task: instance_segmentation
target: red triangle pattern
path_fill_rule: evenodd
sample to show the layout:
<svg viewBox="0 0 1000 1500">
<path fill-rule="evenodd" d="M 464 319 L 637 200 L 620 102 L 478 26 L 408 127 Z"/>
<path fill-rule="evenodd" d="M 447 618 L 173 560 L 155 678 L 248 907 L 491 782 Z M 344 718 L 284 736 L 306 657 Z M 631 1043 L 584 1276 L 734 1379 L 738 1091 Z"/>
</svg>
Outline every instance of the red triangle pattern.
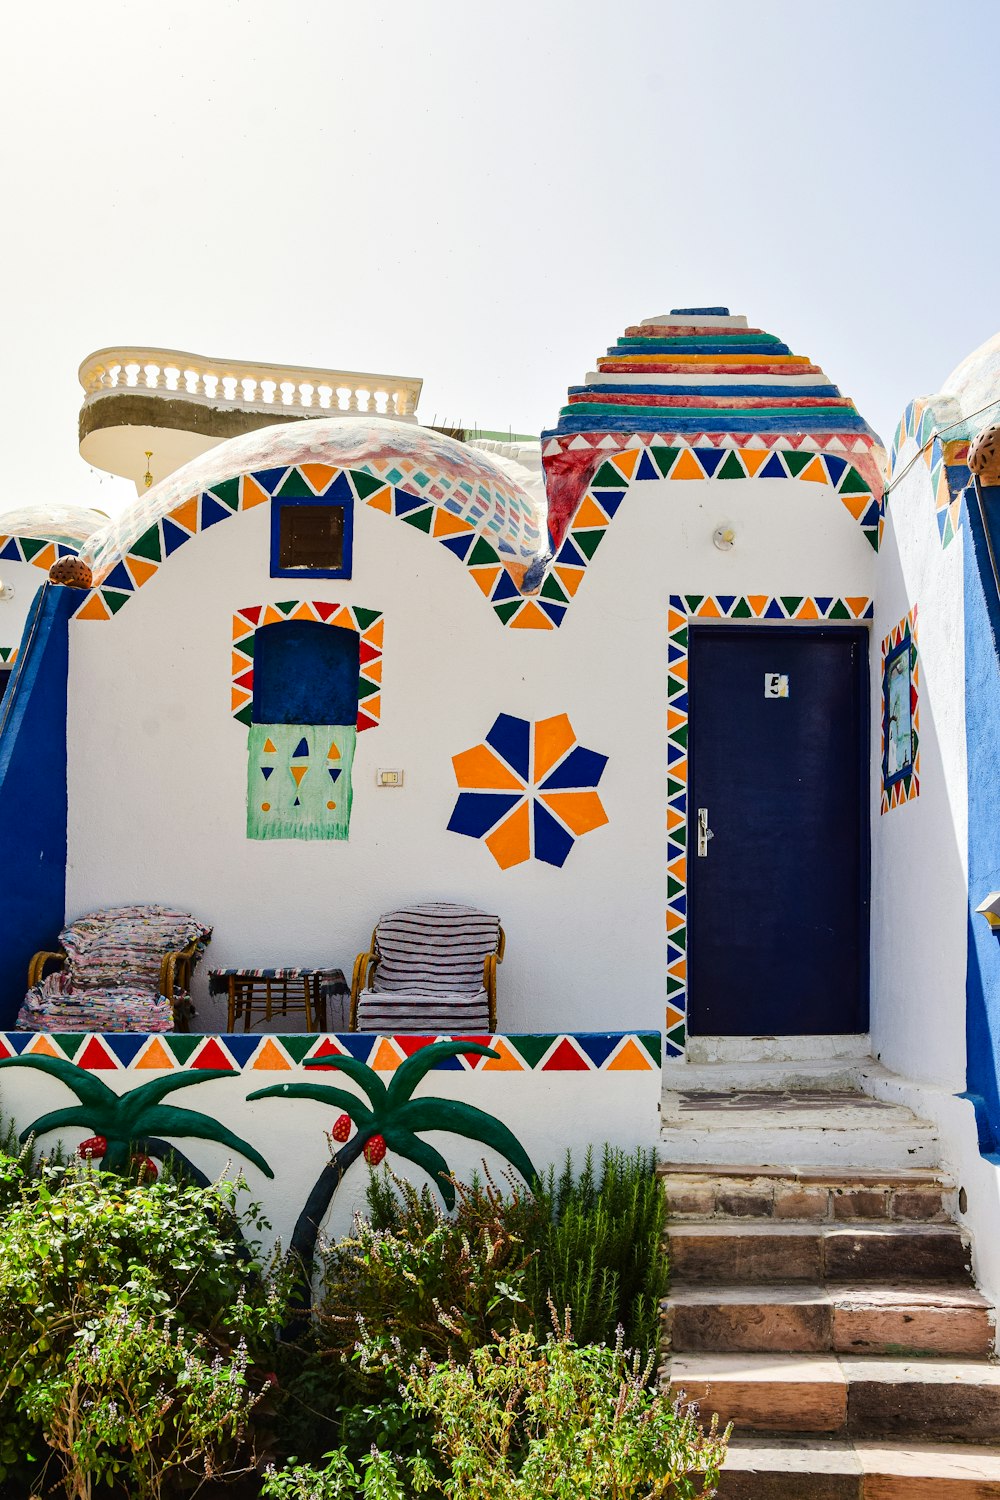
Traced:
<svg viewBox="0 0 1000 1500">
<path fill-rule="evenodd" d="M 315 1059 L 326 1057 L 340 1058 L 346 1055 L 344 1048 L 329 1038 L 323 1041 L 309 1056 L 310 1066 L 309 1072 L 316 1070 L 323 1072 L 323 1068 L 316 1068 Z M 331 1071 L 335 1065 L 330 1064 Z"/>
<path fill-rule="evenodd" d="M 86 1070 L 118 1070 L 119 1064 L 107 1047 L 99 1037 L 93 1035 L 76 1061 L 77 1065 Z"/>
<path fill-rule="evenodd" d="M 263 610 L 263 606 L 253 606 L 241 610 L 240 614 L 256 626 L 258 623 Z"/>
<path fill-rule="evenodd" d="M 393 1040 L 407 1058 L 412 1056 L 418 1051 L 434 1042 L 435 1036 L 419 1036 L 410 1034 L 403 1036 L 394 1036 Z"/>
<path fill-rule="evenodd" d="M 544 1064 L 541 1071 L 592 1071 L 591 1065 L 572 1044 L 569 1039 L 564 1037 Z"/>
<path fill-rule="evenodd" d="M 452 1040 L 476 1043 L 485 1046 L 489 1046 L 493 1038 L 489 1035 L 480 1036 L 476 1035 L 455 1036 Z M 486 1060 L 480 1054 L 472 1053 L 459 1054 L 471 1070 Z"/>
<path fill-rule="evenodd" d="M 339 610 L 341 606 L 337 603 L 330 603 L 318 601 L 312 601 L 312 606 L 321 620 L 326 622 L 335 611 Z"/>
<path fill-rule="evenodd" d="M 233 1072 L 238 1070 L 234 1067 L 233 1063 L 221 1046 L 214 1038 L 209 1038 L 189 1064 L 193 1069 L 222 1069 Z"/>
<path fill-rule="evenodd" d="M 359 648 L 359 664 L 363 666 L 381 656 L 381 651 L 373 647 L 362 639 Z"/>
<path fill-rule="evenodd" d="M 0 1038 L 0 1058 L 6 1058 L 14 1056 L 13 1050 Z"/>
</svg>

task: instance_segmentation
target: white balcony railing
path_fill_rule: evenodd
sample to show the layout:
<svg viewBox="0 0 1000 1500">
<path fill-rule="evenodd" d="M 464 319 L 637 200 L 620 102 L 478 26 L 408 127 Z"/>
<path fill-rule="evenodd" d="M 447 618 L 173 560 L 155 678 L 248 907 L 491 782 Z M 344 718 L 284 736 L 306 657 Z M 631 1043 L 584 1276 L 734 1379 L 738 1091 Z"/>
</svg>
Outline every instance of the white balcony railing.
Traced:
<svg viewBox="0 0 1000 1500">
<path fill-rule="evenodd" d="M 80 367 L 79 378 L 85 392 L 85 405 L 112 392 L 132 391 L 189 400 L 215 407 L 332 415 L 368 414 L 413 421 L 423 381 L 418 378 L 359 372 L 211 359 L 184 351 L 151 348 L 119 347 L 99 350 L 86 358 Z"/>
</svg>

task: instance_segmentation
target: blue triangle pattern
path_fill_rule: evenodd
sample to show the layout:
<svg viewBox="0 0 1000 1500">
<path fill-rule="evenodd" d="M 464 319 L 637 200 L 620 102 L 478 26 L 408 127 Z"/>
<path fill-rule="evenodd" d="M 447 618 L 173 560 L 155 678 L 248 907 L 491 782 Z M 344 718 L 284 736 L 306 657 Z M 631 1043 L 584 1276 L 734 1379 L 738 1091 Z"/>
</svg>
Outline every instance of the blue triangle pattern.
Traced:
<svg viewBox="0 0 1000 1500">
<path fill-rule="evenodd" d="M 163 518 L 161 523 L 164 543 L 165 555 L 169 556 L 181 546 L 191 539 L 192 535 L 168 518 Z"/>
<path fill-rule="evenodd" d="M 203 530 L 221 521 L 229 519 L 233 513 L 228 507 L 207 492 L 203 492 L 201 499 L 201 529 Z"/>
</svg>

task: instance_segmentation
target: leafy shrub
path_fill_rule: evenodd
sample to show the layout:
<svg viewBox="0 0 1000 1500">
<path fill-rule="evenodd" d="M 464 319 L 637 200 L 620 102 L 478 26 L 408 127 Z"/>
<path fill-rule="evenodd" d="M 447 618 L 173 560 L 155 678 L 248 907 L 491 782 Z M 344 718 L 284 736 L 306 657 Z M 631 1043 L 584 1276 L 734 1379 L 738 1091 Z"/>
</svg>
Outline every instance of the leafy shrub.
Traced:
<svg viewBox="0 0 1000 1500">
<path fill-rule="evenodd" d="M 385 1171 L 370 1174 L 368 1220 L 357 1220 L 353 1234 L 323 1254 L 324 1291 L 317 1305 L 312 1342 L 295 1353 L 287 1351 L 282 1365 L 282 1449 L 313 1460 L 329 1448 L 345 1447 L 357 1458 L 372 1444 L 411 1456 L 428 1451 L 423 1425 L 398 1397 L 400 1375 L 424 1350 L 432 1360 L 467 1360 L 472 1350 L 520 1327 L 544 1338 L 549 1327 L 549 1296 L 560 1309 L 569 1306 L 583 1342 L 614 1342 L 620 1325 L 628 1342 L 647 1350 L 657 1347 L 659 1299 L 667 1289 L 663 1249 L 664 1206 L 651 1154 L 626 1155 L 606 1148 L 598 1178 L 589 1154 L 577 1181 L 570 1161 L 536 1193 L 514 1180 L 502 1192 L 488 1175 L 466 1187 L 456 1183 L 457 1208 L 449 1219 L 428 1187 L 420 1191 Z M 365 1342 L 370 1357 L 362 1362 L 357 1353 L 359 1338 Z M 374 1357 L 391 1353 L 388 1370 Z"/>
<path fill-rule="evenodd" d="M 653 1364 L 628 1355 L 620 1344 L 577 1346 L 567 1325 L 541 1345 L 531 1329 L 474 1350 L 466 1364 L 451 1360 L 437 1364 L 424 1356 L 405 1378 L 405 1402 L 431 1424 L 437 1469 L 420 1456 L 401 1462 L 373 1453 L 362 1479 L 343 1451 L 331 1454 L 324 1472 L 297 1465 L 268 1477 L 263 1494 L 283 1500 L 400 1500 L 407 1494 L 447 1495 L 453 1500 L 585 1500 L 685 1500 L 714 1494 L 729 1434 L 718 1435 L 715 1418 L 706 1434 L 694 1409 L 667 1400 L 649 1385 Z"/>
<path fill-rule="evenodd" d="M 404 1408 L 398 1394 L 399 1376 L 386 1377 L 378 1360 L 361 1361 L 356 1348 L 360 1339 L 406 1366 L 426 1349 L 433 1358 L 466 1357 L 471 1350 L 526 1318 L 522 1285 L 532 1243 L 541 1229 L 544 1209 L 523 1187 L 505 1199 L 493 1183 L 457 1186 L 455 1217 L 447 1218 L 427 1189 L 420 1193 L 404 1180 L 373 1174 L 369 1191 L 371 1220 L 357 1219 L 352 1235 L 322 1253 L 324 1291 L 316 1306 L 313 1339 L 296 1353 L 287 1351 L 279 1369 L 282 1385 L 281 1432 L 283 1449 L 311 1458 L 345 1443 L 356 1456 L 373 1444 L 412 1453 L 428 1447 L 422 1423 Z"/>
<path fill-rule="evenodd" d="M 592 1153 L 588 1151 L 580 1178 L 574 1178 L 570 1156 L 558 1181 L 551 1170 L 541 1196 L 545 1210 L 536 1242 L 537 1252 L 527 1267 L 524 1288 L 538 1336 L 545 1337 L 549 1297 L 559 1309 L 569 1308 L 579 1342 L 613 1342 L 620 1326 L 630 1347 L 651 1351 L 658 1342 L 660 1300 L 667 1292 L 668 1269 L 665 1248 L 665 1197 L 655 1174 L 655 1153 L 639 1150 L 632 1156 L 605 1146 L 599 1176 L 595 1173 Z"/>
<path fill-rule="evenodd" d="M 165 1176 L 149 1185 L 98 1172 L 87 1163 L 72 1161 L 62 1168 L 42 1167 L 37 1178 L 21 1173 L 16 1200 L 0 1216 L 0 1342 L 6 1354 L 0 1381 L 0 1479 L 15 1476 L 24 1455 L 39 1458 L 47 1446 L 62 1459 L 67 1493 L 88 1497 L 95 1482 L 105 1478 L 138 1500 L 160 1495 L 167 1476 L 173 1493 L 237 1460 L 263 1379 L 252 1367 L 267 1356 L 282 1309 L 280 1291 L 269 1284 L 242 1234 L 264 1224 L 255 1209 L 236 1213 L 237 1182 L 197 1188 Z"/>
</svg>

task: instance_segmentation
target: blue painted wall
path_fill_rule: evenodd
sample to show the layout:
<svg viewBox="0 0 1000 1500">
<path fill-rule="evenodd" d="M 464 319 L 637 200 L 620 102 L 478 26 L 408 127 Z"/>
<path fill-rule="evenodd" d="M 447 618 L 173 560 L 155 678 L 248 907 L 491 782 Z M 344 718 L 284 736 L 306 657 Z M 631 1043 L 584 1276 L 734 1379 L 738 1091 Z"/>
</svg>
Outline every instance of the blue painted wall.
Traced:
<svg viewBox="0 0 1000 1500">
<path fill-rule="evenodd" d="M 67 806 L 67 761 L 66 734 L 69 619 L 81 596 L 75 591 L 45 583 L 39 591 L 27 620 L 14 675 L 0 708 L 0 1029 L 12 1026 L 24 994 L 28 962 L 36 950 L 52 947 L 64 922 Z"/>
<path fill-rule="evenodd" d="M 1000 1146 L 1000 943 L 975 908 L 991 891 L 1000 890 L 1000 629 L 1000 600 L 993 577 L 983 524 L 975 491 L 969 488 L 964 497 L 964 577 L 966 692 L 966 726 L 969 796 L 969 911 L 967 989 L 967 1091 L 976 1109 L 981 1151 L 993 1155 Z"/>
</svg>

